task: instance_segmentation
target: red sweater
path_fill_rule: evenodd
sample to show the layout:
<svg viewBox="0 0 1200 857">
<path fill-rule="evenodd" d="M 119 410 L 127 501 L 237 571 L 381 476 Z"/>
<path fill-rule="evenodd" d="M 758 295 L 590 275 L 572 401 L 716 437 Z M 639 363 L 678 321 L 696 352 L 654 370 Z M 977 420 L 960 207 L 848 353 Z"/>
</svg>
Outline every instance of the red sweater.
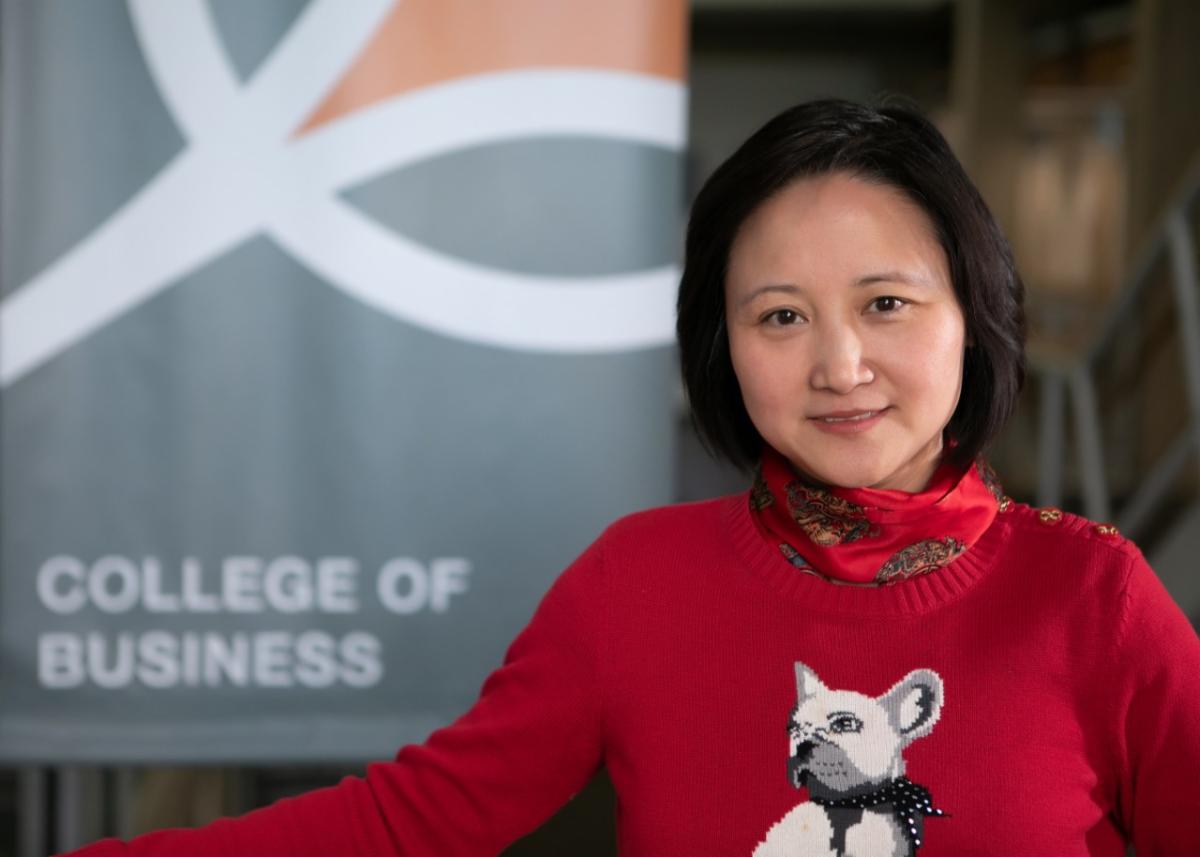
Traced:
<svg viewBox="0 0 1200 857">
<path fill-rule="evenodd" d="M 756 529 L 745 494 L 642 512 L 617 521 L 560 576 L 467 713 L 420 745 L 401 748 L 394 761 L 369 765 L 366 775 L 193 831 L 163 831 L 122 844 L 110 839 L 75 854 L 171 857 L 237 855 L 458 857 L 491 855 L 539 825 L 605 765 L 618 795 L 618 831 L 621 857 L 838 855 L 844 853 L 940 855 L 1124 855 L 1128 838 L 1140 857 L 1200 855 L 1200 640 L 1133 544 L 1074 515 L 1053 516 L 1013 503 L 967 553 L 937 572 L 878 588 L 843 587 L 797 571 Z M 914 810 L 896 794 L 928 794 L 939 815 Z"/>
</svg>

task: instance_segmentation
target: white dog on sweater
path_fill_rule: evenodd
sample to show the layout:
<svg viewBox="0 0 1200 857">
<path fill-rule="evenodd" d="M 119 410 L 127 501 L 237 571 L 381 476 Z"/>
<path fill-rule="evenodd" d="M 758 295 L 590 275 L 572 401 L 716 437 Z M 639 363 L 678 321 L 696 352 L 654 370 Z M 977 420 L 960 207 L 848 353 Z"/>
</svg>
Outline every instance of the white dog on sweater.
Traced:
<svg viewBox="0 0 1200 857">
<path fill-rule="evenodd" d="M 926 669 L 913 670 L 879 698 L 847 690 L 829 690 L 812 670 L 798 661 L 795 665 L 798 701 L 789 721 L 789 780 L 794 787 L 808 786 L 811 800 L 797 805 L 770 828 L 753 853 L 753 857 L 913 857 L 922 840 L 924 816 L 944 814 L 933 808 L 927 791 L 906 779 L 902 751 L 913 741 L 930 733 L 941 715 L 944 685 L 936 672 Z"/>
</svg>

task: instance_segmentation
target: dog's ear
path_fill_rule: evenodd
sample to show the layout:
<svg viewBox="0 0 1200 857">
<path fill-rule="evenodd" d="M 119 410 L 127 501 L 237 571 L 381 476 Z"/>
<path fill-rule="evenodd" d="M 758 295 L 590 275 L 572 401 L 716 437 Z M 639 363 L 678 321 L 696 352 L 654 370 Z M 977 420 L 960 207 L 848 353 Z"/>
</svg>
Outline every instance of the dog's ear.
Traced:
<svg viewBox="0 0 1200 857">
<path fill-rule="evenodd" d="M 796 680 L 798 701 L 802 703 L 807 699 L 826 689 L 815 672 L 800 661 L 794 663 Z"/>
<path fill-rule="evenodd" d="M 939 719 L 943 701 L 943 682 L 936 672 L 928 669 L 918 669 L 909 673 L 878 700 L 886 712 L 892 727 L 901 738 L 904 746 L 929 733 Z"/>
</svg>

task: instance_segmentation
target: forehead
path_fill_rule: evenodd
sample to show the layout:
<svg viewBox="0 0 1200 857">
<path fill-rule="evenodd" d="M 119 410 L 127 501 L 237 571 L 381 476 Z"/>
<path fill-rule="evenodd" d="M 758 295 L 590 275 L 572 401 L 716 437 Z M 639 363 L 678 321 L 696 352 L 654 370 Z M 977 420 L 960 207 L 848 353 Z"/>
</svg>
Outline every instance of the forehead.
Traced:
<svg viewBox="0 0 1200 857">
<path fill-rule="evenodd" d="M 727 287 L 735 290 L 753 288 L 767 279 L 807 286 L 812 281 L 823 284 L 852 280 L 879 270 L 909 271 L 949 286 L 948 264 L 933 223 L 922 208 L 897 189 L 838 172 L 793 182 L 762 203 L 741 225 L 731 246 Z"/>
<path fill-rule="evenodd" d="M 833 712 L 849 711 L 862 715 L 878 707 L 874 699 L 858 692 L 846 690 L 830 691 L 810 697 L 800 704 L 795 711 L 795 716 L 813 720 L 824 720 Z"/>
</svg>

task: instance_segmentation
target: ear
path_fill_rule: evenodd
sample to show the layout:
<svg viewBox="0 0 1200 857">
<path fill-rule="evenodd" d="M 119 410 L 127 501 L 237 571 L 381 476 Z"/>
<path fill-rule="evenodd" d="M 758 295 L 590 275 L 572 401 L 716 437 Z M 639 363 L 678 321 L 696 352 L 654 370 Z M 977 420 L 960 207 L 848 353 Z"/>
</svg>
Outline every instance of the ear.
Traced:
<svg viewBox="0 0 1200 857">
<path fill-rule="evenodd" d="M 802 702 L 807 699 L 826 689 L 815 672 L 802 663 L 797 661 L 795 665 L 795 671 L 798 701 Z"/>
<path fill-rule="evenodd" d="M 892 727 L 902 739 L 904 747 L 919 738 L 929 734 L 940 717 L 943 701 L 943 682 L 936 672 L 926 669 L 918 669 L 909 673 L 878 700 L 886 712 Z"/>
</svg>

